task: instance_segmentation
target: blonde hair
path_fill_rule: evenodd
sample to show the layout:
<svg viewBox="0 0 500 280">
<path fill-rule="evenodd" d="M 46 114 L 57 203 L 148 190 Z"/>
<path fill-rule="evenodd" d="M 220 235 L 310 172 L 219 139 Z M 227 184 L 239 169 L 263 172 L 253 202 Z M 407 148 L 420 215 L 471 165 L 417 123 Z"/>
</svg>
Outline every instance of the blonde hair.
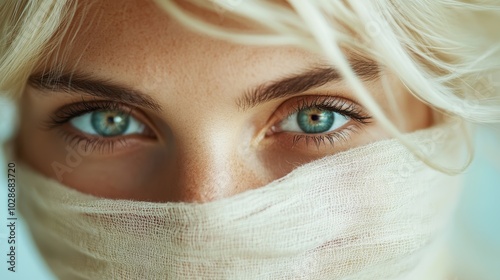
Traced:
<svg viewBox="0 0 500 280">
<path fill-rule="evenodd" d="M 474 123 L 500 123 L 500 92 L 493 82 L 500 80 L 500 33 L 494 31 L 500 15 L 500 2 L 495 0 L 378 0 L 368 1 L 346 0 L 291 0 L 283 1 L 245 0 L 191 0 L 186 2 L 226 17 L 249 23 L 257 24 L 265 29 L 260 35 L 241 30 L 227 30 L 198 18 L 184 9 L 175 0 L 154 0 L 172 17 L 191 28 L 218 38 L 244 44 L 275 45 L 295 45 L 324 55 L 329 58 L 369 109 L 392 134 L 403 139 L 393 123 L 388 119 L 353 71 L 344 50 L 348 49 L 375 60 L 382 68 L 395 73 L 413 95 L 443 114 Z M 75 13 L 76 1 L 54 0 L 32 1 L 7 1 L 0 3 L 0 91 L 11 96 L 18 96 L 35 66 L 47 53 L 56 51 L 59 43 Z M 389 96 L 392 89 L 387 88 Z"/>
</svg>

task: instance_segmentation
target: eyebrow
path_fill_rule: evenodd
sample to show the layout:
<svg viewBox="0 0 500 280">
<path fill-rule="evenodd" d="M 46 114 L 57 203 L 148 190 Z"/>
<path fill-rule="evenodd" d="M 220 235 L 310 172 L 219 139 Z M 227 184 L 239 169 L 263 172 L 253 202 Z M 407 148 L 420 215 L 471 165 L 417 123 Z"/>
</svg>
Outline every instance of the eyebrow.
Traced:
<svg viewBox="0 0 500 280">
<path fill-rule="evenodd" d="M 31 75 L 28 80 L 28 84 L 39 90 L 56 92 L 60 92 L 72 95 L 77 95 L 84 94 L 95 97 L 109 99 L 115 101 L 124 103 L 135 106 L 140 106 L 154 111 L 158 113 L 162 111 L 162 106 L 149 96 L 137 90 L 125 86 L 119 85 L 113 82 L 93 77 L 90 75 L 74 72 L 70 73 L 57 73 L 50 71 L 45 71 L 47 72 Z"/>
<path fill-rule="evenodd" d="M 158 113 L 162 113 L 162 106 L 152 98 L 146 94 L 134 89 L 106 80 L 94 77 L 91 75 L 77 72 L 65 73 L 66 72 L 57 73 L 53 71 L 45 71 L 45 72 L 32 75 L 28 78 L 28 83 L 35 88 L 46 91 L 59 92 L 74 95 L 84 94 L 95 97 L 109 99 L 115 101 L 124 103 L 135 106 L 139 106 L 150 109 Z M 280 80 L 263 84 L 256 87 L 245 92 L 243 96 L 236 101 L 237 106 L 243 111 L 269 101 L 297 94 L 342 79 L 340 73 L 332 67 L 328 66 L 317 66 L 302 73 L 284 78 Z M 375 80 L 379 75 L 379 67 L 373 62 L 366 60 L 354 59 L 350 61 L 353 71 L 363 81 Z"/>
<path fill-rule="evenodd" d="M 242 110 L 246 110 L 266 102 L 304 92 L 311 89 L 320 87 L 331 82 L 342 80 L 340 73 L 334 68 L 330 66 L 317 66 L 302 73 L 286 77 L 277 81 L 260 85 L 247 91 L 244 96 L 236 101 L 238 107 Z M 355 74 L 363 81 L 369 81 L 377 79 L 380 73 L 379 66 L 374 62 L 366 60 L 355 59 L 350 60 L 351 66 Z"/>
</svg>

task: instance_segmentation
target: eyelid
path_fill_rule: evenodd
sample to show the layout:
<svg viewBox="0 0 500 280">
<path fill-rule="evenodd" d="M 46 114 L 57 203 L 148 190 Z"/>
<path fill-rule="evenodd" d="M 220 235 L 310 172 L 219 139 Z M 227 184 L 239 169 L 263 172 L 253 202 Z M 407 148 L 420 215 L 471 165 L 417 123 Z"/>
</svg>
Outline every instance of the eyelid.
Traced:
<svg viewBox="0 0 500 280">
<path fill-rule="evenodd" d="M 72 119 L 94 111 L 121 111 L 133 117 L 151 130 L 154 131 L 151 120 L 139 109 L 126 104 L 105 100 L 92 100 L 90 101 L 82 101 L 65 105 L 59 108 L 50 116 L 50 120 L 44 122 L 44 127 L 47 129 L 51 129 L 55 127 L 61 126 L 67 123 Z"/>
</svg>

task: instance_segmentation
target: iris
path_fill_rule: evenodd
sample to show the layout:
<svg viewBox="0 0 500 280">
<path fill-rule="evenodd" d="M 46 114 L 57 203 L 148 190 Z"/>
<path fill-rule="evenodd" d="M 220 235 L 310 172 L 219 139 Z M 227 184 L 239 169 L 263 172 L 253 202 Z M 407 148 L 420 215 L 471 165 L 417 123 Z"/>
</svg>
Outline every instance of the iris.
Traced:
<svg viewBox="0 0 500 280">
<path fill-rule="evenodd" d="M 318 108 L 308 108 L 302 110 L 297 113 L 297 122 L 301 130 L 307 133 L 322 133 L 328 131 L 332 126 L 335 120 L 334 112 L 329 110 L 325 110 Z"/>
<path fill-rule="evenodd" d="M 117 111 L 96 111 L 91 113 L 91 124 L 94 130 L 100 135 L 104 137 L 111 137 L 124 134 L 127 130 L 129 126 L 130 122 L 130 116 L 123 112 Z"/>
</svg>

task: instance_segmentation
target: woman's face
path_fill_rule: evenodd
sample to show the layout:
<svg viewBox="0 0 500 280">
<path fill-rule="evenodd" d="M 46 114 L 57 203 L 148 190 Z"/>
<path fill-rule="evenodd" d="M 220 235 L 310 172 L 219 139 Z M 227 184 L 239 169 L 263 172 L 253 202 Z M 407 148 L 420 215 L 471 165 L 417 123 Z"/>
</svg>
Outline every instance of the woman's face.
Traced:
<svg viewBox="0 0 500 280">
<path fill-rule="evenodd" d="M 76 17 L 73 30 L 80 26 L 77 37 L 73 31 L 67 35 L 60 51 L 33 73 L 23 98 L 22 124 L 18 142 L 20 156 L 35 169 L 75 189 L 102 197 L 154 201 L 210 201 L 258 187 L 285 175 L 298 166 L 324 156 L 388 137 L 386 132 L 376 119 L 372 117 L 352 90 L 322 57 L 294 47 L 273 47 L 245 46 L 222 41 L 192 32 L 174 21 L 150 1 L 128 1 L 114 0 L 95 3 L 82 19 Z M 430 109 L 412 97 L 394 75 L 384 74 L 395 94 L 394 100 L 386 98 L 380 75 L 372 62 L 351 57 L 367 88 L 389 117 L 402 131 L 411 131 L 432 125 Z M 236 27 L 235 23 L 224 17 L 224 12 L 209 14 L 190 8 L 195 13 L 214 23 L 227 28 Z M 390 109 L 393 101 L 399 110 Z M 57 73 L 54 65 L 65 70 Z"/>
</svg>

